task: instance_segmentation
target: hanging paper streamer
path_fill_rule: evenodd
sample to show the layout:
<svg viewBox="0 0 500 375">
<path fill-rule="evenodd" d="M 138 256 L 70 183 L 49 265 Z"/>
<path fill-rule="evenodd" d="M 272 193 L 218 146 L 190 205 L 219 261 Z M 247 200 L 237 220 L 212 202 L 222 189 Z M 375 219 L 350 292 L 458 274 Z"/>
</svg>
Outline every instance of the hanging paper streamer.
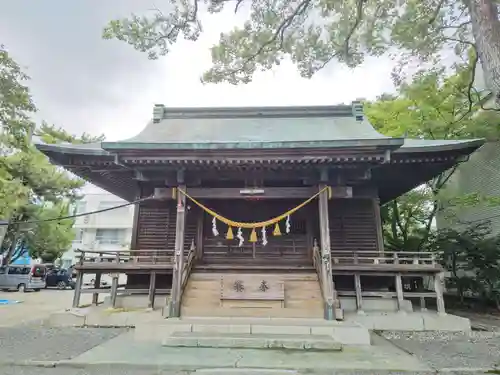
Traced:
<svg viewBox="0 0 500 375">
<path fill-rule="evenodd" d="M 233 235 L 232 227 L 229 226 L 226 234 L 226 239 L 230 240 L 234 239 L 234 233 Z"/>
<path fill-rule="evenodd" d="M 268 242 L 267 238 L 266 227 L 262 227 L 262 245 L 265 246 L 266 246 Z"/>
<path fill-rule="evenodd" d="M 275 226 L 273 233 L 273 236 L 281 236 L 281 233 L 279 223 L 276 223 Z"/>
<path fill-rule="evenodd" d="M 181 189 L 176 190 L 177 195 L 182 194 L 204 211 L 213 217 L 212 222 L 212 231 L 214 236 L 218 236 L 219 232 L 217 228 L 217 220 L 228 226 L 226 237 L 229 240 L 234 239 L 233 228 L 238 228 L 236 237 L 239 241 L 239 247 L 243 245 L 244 241 L 242 229 L 251 229 L 249 241 L 254 242 L 258 241 L 256 230 L 260 228 L 262 232 L 262 241 L 264 245 L 268 243 L 267 237 L 266 228 L 274 225 L 273 236 L 282 236 L 279 222 L 286 219 L 285 230 L 287 234 L 291 232 L 291 225 L 290 216 L 297 211 L 311 202 L 321 194 L 321 193 L 326 192 L 331 199 L 332 189 L 328 186 L 323 188 L 315 194 L 295 207 L 271 219 L 265 221 L 255 222 L 240 222 L 231 220 L 210 209 Z"/>
<path fill-rule="evenodd" d="M 252 229 L 249 240 L 249 242 L 253 242 L 251 243 L 257 242 L 257 235 L 255 229 Z"/>
<path fill-rule="evenodd" d="M 213 217 L 212 224 L 212 232 L 214 236 L 218 236 L 219 235 L 219 231 L 217 230 L 217 226 L 216 219 L 217 218 Z"/>
<path fill-rule="evenodd" d="M 236 237 L 239 241 L 239 242 L 238 246 L 241 247 L 242 247 L 242 246 L 244 242 L 244 238 L 242 233 L 242 229 L 240 228 L 239 227 L 237 233 Z"/>
</svg>

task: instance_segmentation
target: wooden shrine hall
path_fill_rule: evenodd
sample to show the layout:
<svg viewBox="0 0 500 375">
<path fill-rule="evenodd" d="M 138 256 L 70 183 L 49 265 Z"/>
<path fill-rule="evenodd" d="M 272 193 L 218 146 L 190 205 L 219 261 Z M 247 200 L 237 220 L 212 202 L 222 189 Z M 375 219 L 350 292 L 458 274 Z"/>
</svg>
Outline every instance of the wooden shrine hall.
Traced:
<svg viewBox="0 0 500 375">
<path fill-rule="evenodd" d="M 131 296 L 144 295 L 145 305 L 163 307 L 166 316 L 232 316 L 320 317 L 342 320 L 344 312 L 383 309 L 407 310 L 412 308 L 411 300 L 417 299 L 424 310 L 427 297 L 435 299 L 438 312 L 444 313 L 443 290 L 443 270 L 431 253 L 384 252 L 380 205 L 390 201 L 463 161 L 482 144 L 482 140 L 421 140 L 387 137 L 377 132 L 366 119 L 360 101 L 350 105 L 295 107 L 221 108 L 169 108 L 159 104 L 154 107 L 152 120 L 137 136 L 123 141 L 78 145 L 36 145 L 52 161 L 91 183 L 135 204 L 134 227 L 131 249 L 126 251 L 84 251 L 75 269 L 79 271 L 73 306 L 78 306 L 81 292 L 93 293 L 97 304 L 98 293 L 106 293 L 100 286 L 100 274 L 112 273 L 111 302 L 113 306 Z M 83 273 L 96 273 L 96 285 L 87 291 L 81 287 Z M 416 278 L 434 280 L 428 287 L 406 288 L 408 281 Z M 127 273 L 127 285 L 119 287 L 117 275 Z"/>
</svg>

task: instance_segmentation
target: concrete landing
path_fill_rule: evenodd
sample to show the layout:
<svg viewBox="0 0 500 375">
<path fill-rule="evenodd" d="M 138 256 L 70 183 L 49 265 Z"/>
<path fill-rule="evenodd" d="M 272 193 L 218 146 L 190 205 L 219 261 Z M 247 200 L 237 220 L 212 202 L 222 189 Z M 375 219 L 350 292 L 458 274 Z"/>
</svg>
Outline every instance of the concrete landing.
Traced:
<svg viewBox="0 0 500 375">
<path fill-rule="evenodd" d="M 415 357 L 392 345 L 383 340 L 374 339 L 374 346 L 345 347 L 342 352 L 318 351 L 298 351 L 277 349 L 271 350 L 216 348 L 194 348 L 164 347 L 153 342 L 138 342 L 134 340 L 133 332 L 128 332 L 90 350 L 70 360 L 57 362 L 56 366 L 84 367 L 90 365 L 96 366 L 100 365 L 117 366 L 121 365 L 183 371 L 206 369 L 217 369 L 217 373 L 224 373 L 220 369 L 264 369 L 272 371 L 281 370 L 296 370 L 302 373 L 315 373 L 325 371 L 329 373 L 345 369 L 354 370 L 368 370 L 375 375 L 383 370 L 388 371 L 421 371 L 426 374 L 434 373 L 433 369 L 421 362 Z"/>
<path fill-rule="evenodd" d="M 370 345 L 370 337 L 368 329 L 355 322 L 347 322 L 327 321 L 323 319 L 277 318 L 183 318 L 179 319 L 168 319 L 161 323 L 148 323 L 135 325 L 135 339 L 141 341 L 153 341 L 162 342 L 175 333 L 208 333 L 214 336 L 221 334 L 254 335 L 308 335 L 312 342 L 313 336 L 327 336 L 337 343 L 344 345 Z"/>
<path fill-rule="evenodd" d="M 334 340 L 333 337 L 326 335 L 293 335 L 259 334 L 215 333 L 175 332 L 171 335 L 162 341 L 162 345 L 166 347 L 190 347 L 213 348 L 255 349 L 280 349 L 299 350 L 330 351 L 342 351 L 342 345 Z"/>
<path fill-rule="evenodd" d="M 424 312 L 402 312 L 373 312 L 361 314 L 359 313 L 353 313 L 345 314 L 345 322 L 357 323 L 365 327 L 370 330 L 375 330 L 382 331 L 386 330 L 393 331 L 438 331 L 461 332 L 471 332 L 471 323 L 469 319 L 450 314 L 438 314 L 432 311 Z"/>
</svg>

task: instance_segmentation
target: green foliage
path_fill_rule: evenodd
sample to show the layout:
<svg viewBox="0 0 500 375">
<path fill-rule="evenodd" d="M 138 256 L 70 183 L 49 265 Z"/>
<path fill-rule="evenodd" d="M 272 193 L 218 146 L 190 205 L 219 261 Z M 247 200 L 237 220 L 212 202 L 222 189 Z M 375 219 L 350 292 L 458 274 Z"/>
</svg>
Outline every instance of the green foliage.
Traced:
<svg viewBox="0 0 500 375">
<path fill-rule="evenodd" d="M 479 296 L 486 302 L 493 303 L 497 309 L 500 309 L 500 236 L 492 236 L 485 222 L 467 228 L 463 231 L 451 230 L 441 230 L 434 235 L 428 245 L 429 250 L 439 253 L 444 266 L 451 272 L 448 281 L 449 287 L 455 289 L 462 302 L 465 295 L 469 294 Z"/>
<path fill-rule="evenodd" d="M 393 55 L 399 63 L 396 72 L 399 76 L 407 64 L 427 62 L 437 65 L 443 60 L 440 55 L 443 50 L 453 51 L 461 58 L 467 58 L 467 51 L 481 33 L 471 28 L 471 6 L 468 1 L 433 0 L 304 0 L 295 2 L 287 0 L 263 0 L 247 2 L 240 0 L 235 3 L 213 0 L 180 0 L 169 3 L 169 11 L 164 13 L 157 8 L 141 16 L 134 14 L 129 18 L 112 20 L 104 29 L 103 36 L 106 40 L 115 38 L 131 45 L 138 51 L 147 52 L 150 59 L 168 54 L 180 36 L 190 40 L 197 40 L 203 29 L 199 16 L 205 12 L 218 13 L 231 6 L 233 11 L 248 14 L 246 22 L 228 31 L 222 30 L 218 44 L 212 47 L 211 52 L 213 66 L 203 75 L 203 80 L 210 83 L 227 82 L 234 84 L 251 82 L 254 72 L 268 70 L 280 64 L 287 56 L 294 62 L 303 77 L 310 77 L 334 60 L 355 68 L 368 56 L 378 56 L 396 51 Z"/>
<path fill-rule="evenodd" d="M 71 135 L 61 129 L 43 123 L 38 129 L 31 119 L 36 110 L 25 82 L 29 79 L 22 71 L 19 66 L 9 55 L 5 48 L 0 47 L 0 122 L 1 126 L 0 143 L 0 218 L 8 219 L 12 222 L 38 221 L 60 216 L 61 213 L 68 214 L 68 204 L 78 198 L 78 192 L 84 182 L 72 176 L 62 169 L 51 164 L 47 158 L 34 147 L 31 140 L 34 135 L 50 143 L 63 142 L 83 142 L 101 140 L 102 137 L 93 138 L 85 134 L 81 139 Z M 9 225 L 4 241 L 0 248 L 0 252 L 7 252 L 3 262 L 8 262 L 18 242 L 28 244 L 32 256 L 37 257 L 43 255 L 59 255 L 70 246 L 73 236 L 71 221 L 52 221 L 33 224 L 15 224 Z"/>
<path fill-rule="evenodd" d="M 70 247 L 74 237 L 74 233 L 72 228 L 75 221 L 72 219 L 57 221 L 43 221 L 30 225 L 30 230 L 28 230 L 24 239 L 28 248 L 30 249 L 30 255 L 35 258 L 40 258 L 51 262 L 59 257 Z M 32 216 L 40 220 L 50 219 L 56 217 L 67 216 L 71 215 L 68 203 L 62 202 L 55 205 L 48 205 L 35 207 L 35 211 Z"/>
<path fill-rule="evenodd" d="M 38 136 L 43 142 L 48 144 L 65 143 L 71 143 L 76 144 L 89 143 L 100 142 L 104 140 L 104 134 L 97 136 L 92 136 L 84 132 L 81 136 L 76 136 L 69 133 L 59 126 L 59 128 L 54 125 L 48 125 L 47 123 L 43 122 L 40 127 L 41 128 L 35 130 L 34 135 Z"/>
<path fill-rule="evenodd" d="M 375 102 L 365 104 L 366 113 L 370 121 L 378 131 L 386 135 L 400 137 L 405 135 L 411 138 L 440 139 L 486 138 L 490 140 L 498 140 L 500 136 L 500 116 L 498 112 L 481 110 L 483 99 L 477 95 L 469 96 L 470 77 L 473 73 L 472 64 L 455 65 L 452 75 L 446 76 L 444 69 L 438 68 L 418 72 L 410 83 L 402 84 L 394 96 L 385 95 Z M 382 215 L 385 241 L 388 248 L 399 250 L 418 251 L 423 249 L 428 238 L 435 229 L 433 223 L 438 212 L 452 218 L 458 209 L 486 202 L 490 205 L 498 205 L 500 197 L 484 197 L 476 193 L 458 196 L 444 188 L 456 169 L 452 168 L 421 187 L 398 198 L 382 208 Z"/>
</svg>

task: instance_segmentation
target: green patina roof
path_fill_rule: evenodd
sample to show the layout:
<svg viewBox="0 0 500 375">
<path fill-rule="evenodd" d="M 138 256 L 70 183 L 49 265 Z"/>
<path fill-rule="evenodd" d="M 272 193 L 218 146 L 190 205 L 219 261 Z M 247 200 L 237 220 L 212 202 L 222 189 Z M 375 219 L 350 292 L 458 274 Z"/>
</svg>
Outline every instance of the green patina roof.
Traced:
<svg viewBox="0 0 500 375">
<path fill-rule="evenodd" d="M 107 150 L 131 149 L 238 149 L 322 147 L 384 146 L 399 146 L 404 142 L 400 139 L 391 138 L 378 133 L 364 117 L 354 102 L 353 105 L 303 107 L 222 108 L 166 108 L 162 106 L 155 106 L 155 118 L 136 136 L 126 140 L 115 142 L 103 142 L 101 147 Z"/>
<path fill-rule="evenodd" d="M 155 106 L 153 119 L 136 137 L 116 142 L 107 142 L 79 145 L 62 144 L 56 145 L 37 144 L 40 150 L 66 154 L 97 155 L 111 155 L 116 151 L 129 149 L 160 150 L 199 150 L 232 149 L 307 148 L 336 148 L 366 146 L 380 146 L 392 148 L 397 152 L 417 152 L 442 151 L 481 146 L 483 140 L 431 140 L 392 138 L 378 133 L 363 115 L 358 103 L 354 101 L 353 105 L 298 107 L 212 108 L 166 108 L 160 105 Z"/>
</svg>

